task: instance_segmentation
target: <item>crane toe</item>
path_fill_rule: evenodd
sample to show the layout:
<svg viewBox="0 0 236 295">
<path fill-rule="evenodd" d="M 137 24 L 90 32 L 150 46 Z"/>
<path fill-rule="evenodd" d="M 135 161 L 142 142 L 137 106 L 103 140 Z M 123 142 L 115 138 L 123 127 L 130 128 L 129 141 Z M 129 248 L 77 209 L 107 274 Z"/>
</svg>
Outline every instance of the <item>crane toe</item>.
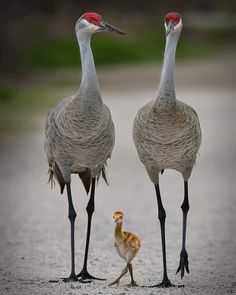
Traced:
<svg viewBox="0 0 236 295">
<path fill-rule="evenodd" d="M 151 286 L 147 286 L 150 288 L 165 288 L 176 287 L 180 287 L 180 286 L 172 284 L 170 280 L 168 279 L 163 279 L 162 282 Z"/>
<path fill-rule="evenodd" d="M 62 281 L 66 283 L 74 282 L 78 282 L 79 281 L 77 277 L 76 276 L 72 276 L 74 277 L 62 278 Z"/>
<path fill-rule="evenodd" d="M 79 281 L 82 282 L 89 283 L 93 281 L 91 280 L 98 280 L 102 281 L 107 279 L 103 279 L 95 277 L 89 274 L 88 271 L 83 270 L 75 277 L 79 278 Z"/>
<path fill-rule="evenodd" d="M 184 249 L 182 249 L 180 255 L 180 260 L 179 265 L 176 272 L 176 275 L 179 271 L 181 275 L 181 280 L 184 277 L 185 269 L 188 274 L 189 272 L 189 267 L 188 254 L 186 250 Z"/>
</svg>

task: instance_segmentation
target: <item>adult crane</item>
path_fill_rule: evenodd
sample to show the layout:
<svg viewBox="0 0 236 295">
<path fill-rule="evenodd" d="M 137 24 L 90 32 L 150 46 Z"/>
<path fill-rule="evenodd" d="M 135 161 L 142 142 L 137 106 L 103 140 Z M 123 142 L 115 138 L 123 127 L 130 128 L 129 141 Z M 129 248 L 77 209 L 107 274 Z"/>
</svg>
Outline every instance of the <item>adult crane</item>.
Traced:
<svg viewBox="0 0 236 295">
<path fill-rule="evenodd" d="M 183 216 L 182 243 L 182 248 L 180 254 L 180 261 L 176 273 L 181 272 L 181 278 L 183 278 L 185 270 L 189 273 L 189 268 L 188 255 L 186 249 L 186 237 L 187 215 L 189 209 L 188 188 L 188 183 L 196 158 L 201 142 L 201 130 L 200 125 L 196 111 L 188 105 L 176 99 L 174 81 L 175 55 L 176 49 L 182 26 L 182 19 L 179 13 L 172 12 L 167 14 L 165 18 L 166 43 L 162 73 L 157 98 L 143 106 L 138 112 L 135 119 L 133 127 L 133 138 L 137 151 L 138 155 L 155 187 L 158 206 L 158 215 L 161 231 L 163 262 L 163 278 L 161 283 L 154 286 L 161 287 L 169 287 L 173 286 L 170 281 L 167 274 L 166 256 L 165 225 L 166 213 L 163 206 L 159 186 L 159 174 L 163 173 L 164 169 L 172 169 L 176 170 L 182 174 L 184 181 L 184 199 L 181 207 Z"/>
<path fill-rule="evenodd" d="M 49 112 L 46 122 L 45 141 L 45 150 L 49 166 L 49 180 L 53 183 L 55 178 L 59 182 L 62 194 L 66 186 L 68 201 L 68 217 L 70 221 L 71 231 L 71 271 L 69 277 L 64 279 L 64 281 L 84 281 L 96 278 L 89 274 L 87 267 L 92 217 L 95 207 L 94 201 L 95 195 L 95 185 L 101 174 L 106 182 L 105 165 L 107 160 L 111 155 L 113 148 L 115 135 L 113 121 L 109 109 L 103 102 L 100 93 L 93 56 L 90 45 L 91 36 L 96 32 L 107 31 L 112 31 L 121 34 L 125 34 L 121 30 L 103 21 L 102 17 L 98 14 L 90 12 L 82 15 L 76 23 L 75 30 L 80 49 L 82 68 L 82 78 L 80 87 L 77 94 L 64 99 Z M 77 276 L 75 270 L 75 256 L 74 225 L 77 213 L 74 208 L 71 191 L 71 174 L 78 174 L 84 186 L 86 191 L 90 196 L 86 209 L 88 214 L 87 233 L 83 268 Z"/>
</svg>

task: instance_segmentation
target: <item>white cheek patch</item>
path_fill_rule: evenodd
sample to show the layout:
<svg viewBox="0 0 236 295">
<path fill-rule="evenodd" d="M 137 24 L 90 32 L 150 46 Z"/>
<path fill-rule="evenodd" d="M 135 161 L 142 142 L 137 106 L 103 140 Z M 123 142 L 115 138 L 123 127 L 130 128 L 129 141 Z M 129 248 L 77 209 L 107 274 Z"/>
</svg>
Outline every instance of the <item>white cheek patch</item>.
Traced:
<svg viewBox="0 0 236 295">
<path fill-rule="evenodd" d="M 99 27 L 91 23 L 86 20 L 83 20 L 83 22 L 86 27 L 87 31 L 91 32 L 95 32 L 95 31 L 99 30 Z"/>
<path fill-rule="evenodd" d="M 179 22 L 179 23 L 174 26 L 173 27 L 171 31 L 173 32 L 177 31 L 181 31 L 181 30 L 183 26 L 181 18 Z M 168 30 L 168 25 L 165 23 L 167 22 L 164 23 L 165 29 L 166 33 Z"/>
<path fill-rule="evenodd" d="M 181 30 L 183 25 L 182 22 L 181 18 L 179 22 L 174 28 L 174 30 Z"/>
</svg>

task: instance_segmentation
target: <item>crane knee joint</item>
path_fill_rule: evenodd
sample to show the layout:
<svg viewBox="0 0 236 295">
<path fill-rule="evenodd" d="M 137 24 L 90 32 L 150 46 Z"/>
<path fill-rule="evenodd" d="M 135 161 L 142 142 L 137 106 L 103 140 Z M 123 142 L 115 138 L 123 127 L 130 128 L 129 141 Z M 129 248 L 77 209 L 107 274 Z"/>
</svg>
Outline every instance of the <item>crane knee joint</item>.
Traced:
<svg viewBox="0 0 236 295">
<path fill-rule="evenodd" d="M 183 212 L 184 213 L 188 213 L 188 212 L 190 208 L 189 204 L 187 203 L 183 203 L 181 206 L 181 208 Z"/>
<path fill-rule="evenodd" d="M 86 208 L 86 210 L 88 214 L 88 215 L 92 215 L 95 210 L 95 208 L 94 203 L 91 203 L 89 202 Z"/>
<path fill-rule="evenodd" d="M 158 217 L 160 221 L 165 221 L 166 217 L 166 213 L 164 209 L 162 211 L 161 209 L 158 213 Z"/>
<path fill-rule="evenodd" d="M 76 210 L 70 210 L 68 216 L 69 220 L 71 221 L 75 221 L 77 215 L 75 211 Z"/>
</svg>

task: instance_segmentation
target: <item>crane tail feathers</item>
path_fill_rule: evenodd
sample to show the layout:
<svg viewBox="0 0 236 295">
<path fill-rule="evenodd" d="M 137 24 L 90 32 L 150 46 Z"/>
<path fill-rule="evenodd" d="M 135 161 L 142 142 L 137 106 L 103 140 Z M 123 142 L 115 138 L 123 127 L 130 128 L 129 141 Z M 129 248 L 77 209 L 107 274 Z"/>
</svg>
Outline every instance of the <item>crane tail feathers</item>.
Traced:
<svg viewBox="0 0 236 295">
<path fill-rule="evenodd" d="M 60 187 L 61 191 L 60 190 L 61 194 L 63 194 L 65 186 L 65 184 L 64 183 L 60 183 Z"/>
<path fill-rule="evenodd" d="M 83 171 L 78 173 L 79 176 L 83 184 L 87 194 L 88 195 L 89 193 L 92 181 L 91 169 L 87 169 Z M 104 180 L 108 186 L 107 176 L 106 175 L 105 167 L 102 167 L 102 168 L 96 178 L 98 184 L 101 175 Z"/>
<path fill-rule="evenodd" d="M 50 183 L 52 188 L 55 186 L 55 179 L 57 180 L 60 186 L 61 195 L 62 194 L 63 194 L 65 186 L 65 182 L 61 172 L 55 161 L 52 165 L 52 163 L 49 163 L 49 171 L 48 169 L 49 178 L 48 183 Z M 87 168 L 83 171 L 78 173 L 79 176 L 82 182 L 88 196 L 89 193 L 92 181 L 92 179 L 91 170 Z M 102 177 L 108 186 L 108 182 L 106 173 L 105 166 L 103 166 L 100 171 L 96 178 L 96 179 L 98 183 L 100 176 L 102 176 Z"/>
<path fill-rule="evenodd" d="M 101 171 L 102 175 L 103 178 L 107 185 L 109 185 L 107 178 L 105 167 L 103 167 Z"/>
<path fill-rule="evenodd" d="M 88 169 L 84 170 L 86 171 L 80 172 L 78 174 L 83 184 L 87 194 L 87 196 L 90 190 L 91 182 L 91 171 Z"/>
<path fill-rule="evenodd" d="M 65 186 L 65 182 L 61 172 L 56 162 L 49 162 L 49 171 L 48 169 L 49 178 L 48 183 L 52 184 L 51 185 L 51 188 L 54 188 L 55 186 L 55 179 L 57 180 L 60 186 L 60 190 L 61 194 L 63 194 Z"/>
<path fill-rule="evenodd" d="M 161 170 L 161 176 L 164 172 L 164 169 Z"/>
<path fill-rule="evenodd" d="M 99 181 L 101 175 L 102 177 L 108 186 L 109 184 L 107 178 L 105 167 L 106 166 L 103 166 L 100 171 L 97 177 L 97 184 Z"/>
<path fill-rule="evenodd" d="M 50 182 L 51 188 L 54 188 L 55 186 L 54 174 L 52 170 L 51 171 L 50 167 L 48 171 L 49 177 L 47 184 L 49 184 Z"/>
</svg>

